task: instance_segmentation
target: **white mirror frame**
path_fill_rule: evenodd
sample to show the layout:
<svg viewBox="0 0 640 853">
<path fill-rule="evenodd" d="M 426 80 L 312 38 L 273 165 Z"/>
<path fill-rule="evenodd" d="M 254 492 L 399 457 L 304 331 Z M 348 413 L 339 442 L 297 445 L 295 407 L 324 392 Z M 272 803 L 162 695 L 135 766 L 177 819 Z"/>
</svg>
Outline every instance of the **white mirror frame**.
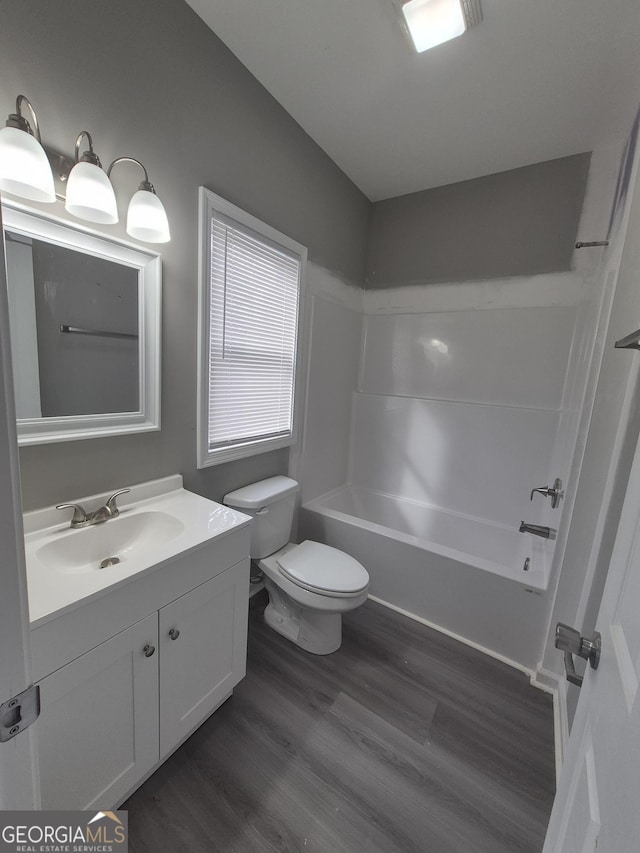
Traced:
<svg viewBox="0 0 640 853">
<path fill-rule="evenodd" d="M 161 258 L 159 254 L 142 247 L 91 230 L 64 219 L 49 216 L 20 204 L 2 200 L 2 219 L 4 229 L 119 263 L 138 270 L 139 340 L 139 371 L 140 407 L 138 411 L 57 417 L 17 419 L 18 442 L 21 446 L 93 438 L 160 430 L 161 338 Z"/>
</svg>

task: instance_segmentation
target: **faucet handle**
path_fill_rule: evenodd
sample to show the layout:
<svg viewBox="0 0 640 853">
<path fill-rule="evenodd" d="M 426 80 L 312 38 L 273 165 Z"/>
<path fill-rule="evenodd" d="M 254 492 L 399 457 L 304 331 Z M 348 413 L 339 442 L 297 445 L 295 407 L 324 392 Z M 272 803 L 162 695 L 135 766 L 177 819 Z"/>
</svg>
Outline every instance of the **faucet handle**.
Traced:
<svg viewBox="0 0 640 853">
<path fill-rule="evenodd" d="M 125 488 L 118 491 L 110 496 L 105 505 L 110 512 L 110 514 L 113 518 L 119 514 L 119 509 L 116 504 L 116 500 L 118 496 L 130 492 L 130 488 Z"/>
<path fill-rule="evenodd" d="M 56 510 L 60 510 L 69 508 L 74 510 L 71 522 L 71 526 L 75 526 L 83 524 L 87 521 L 87 515 L 82 505 L 76 504 L 61 504 L 56 506 Z"/>
</svg>

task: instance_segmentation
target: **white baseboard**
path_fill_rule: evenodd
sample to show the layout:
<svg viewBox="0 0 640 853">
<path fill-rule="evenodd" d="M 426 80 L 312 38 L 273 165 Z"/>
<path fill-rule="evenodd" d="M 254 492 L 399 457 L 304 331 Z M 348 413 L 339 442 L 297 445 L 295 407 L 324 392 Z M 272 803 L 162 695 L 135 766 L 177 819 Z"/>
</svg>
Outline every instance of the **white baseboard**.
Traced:
<svg viewBox="0 0 640 853">
<path fill-rule="evenodd" d="M 553 695 L 555 761 L 556 773 L 556 782 L 558 781 L 563 764 L 569 737 L 569 731 L 567 701 L 567 683 L 565 677 L 540 667 L 531 679 L 531 684 Z"/>
<path fill-rule="evenodd" d="M 524 673 L 530 677 L 532 685 L 535 673 L 527 667 L 473 641 L 465 637 L 440 626 L 375 596 L 369 594 L 368 598 L 375 602 L 439 632 L 483 653 L 507 665 Z"/>
</svg>

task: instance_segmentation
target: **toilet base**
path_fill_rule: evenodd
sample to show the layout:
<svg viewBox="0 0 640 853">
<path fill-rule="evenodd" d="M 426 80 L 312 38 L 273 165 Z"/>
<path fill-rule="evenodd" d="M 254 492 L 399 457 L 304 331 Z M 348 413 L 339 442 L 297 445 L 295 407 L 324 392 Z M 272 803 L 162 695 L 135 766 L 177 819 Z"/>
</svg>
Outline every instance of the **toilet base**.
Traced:
<svg viewBox="0 0 640 853">
<path fill-rule="evenodd" d="M 264 579 L 269 598 L 269 602 L 264 613 L 265 622 L 274 630 L 304 650 L 316 655 L 325 655 L 335 652 L 340 648 L 342 640 L 342 613 L 320 611 L 301 606 L 295 602 L 265 575 Z"/>
</svg>

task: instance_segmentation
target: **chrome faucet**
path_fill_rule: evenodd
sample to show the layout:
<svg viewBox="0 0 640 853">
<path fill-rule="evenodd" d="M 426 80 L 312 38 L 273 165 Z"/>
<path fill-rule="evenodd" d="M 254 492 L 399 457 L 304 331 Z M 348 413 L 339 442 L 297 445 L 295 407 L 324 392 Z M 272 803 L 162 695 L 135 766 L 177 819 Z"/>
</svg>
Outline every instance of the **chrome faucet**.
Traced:
<svg viewBox="0 0 640 853">
<path fill-rule="evenodd" d="M 547 526 L 532 524 L 521 521 L 519 529 L 519 532 L 524 533 L 528 533 L 539 536 L 546 539 L 555 539 L 557 531 Z"/>
<path fill-rule="evenodd" d="M 65 504 L 57 505 L 55 508 L 59 510 L 68 508 L 74 510 L 70 525 L 71 528 L 81 528 L 101 523 L 119 516 L 119 509 L 116 503 L 117 496 L 130 492 L 130 488 L 125 488 L 111 495 L 105 504 L 93 512 L 88 514 L 80 504 Z"/>
</svg>

